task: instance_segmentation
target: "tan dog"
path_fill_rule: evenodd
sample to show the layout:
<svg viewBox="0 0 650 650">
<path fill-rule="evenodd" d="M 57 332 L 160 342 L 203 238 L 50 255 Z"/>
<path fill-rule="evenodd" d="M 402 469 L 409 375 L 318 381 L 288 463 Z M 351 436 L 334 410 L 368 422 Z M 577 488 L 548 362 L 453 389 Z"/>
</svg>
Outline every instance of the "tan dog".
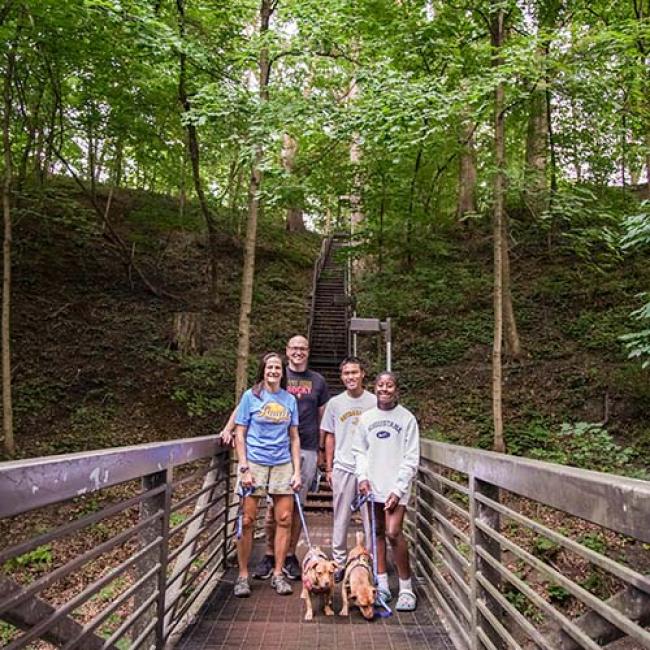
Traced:
<svg viewBox="0 0 650 650">
<path fill-rule="evenodd" d="M 364 545 L 364 536 L 363 532 L 356 532 L 356 546 L 350 551 L 346 563 L 342 591 L 343 606 L 340 612 L 340 616 L 347 616 L 349 612 L 349 603 L 355 604 L 360 610 L 365 619 L 372 620 L 374 616 L 374 603 L 376 599 L 376 589 L 374 585 L 374 580 L 372 564 L 372 559 L 369 552 Z"/>
<path fill-rule="evenodd" d="M 334 577 L 334 572 L 338 567 L 337 563 L 328 559 L 324 552 L 318 547 L 312 547 L 304 557 L 302 567 L 302 578 L 303 586 L 301 597 L 306 603 L 306 611 L 304 620 L 309 621 L 313 619 L 312 595 L 322 595 L 324 604 L 323 609 L 326 616 L 331 616 L 335 613 L 332 608 L 333 589 L 335 584 Z"/>
</svg>

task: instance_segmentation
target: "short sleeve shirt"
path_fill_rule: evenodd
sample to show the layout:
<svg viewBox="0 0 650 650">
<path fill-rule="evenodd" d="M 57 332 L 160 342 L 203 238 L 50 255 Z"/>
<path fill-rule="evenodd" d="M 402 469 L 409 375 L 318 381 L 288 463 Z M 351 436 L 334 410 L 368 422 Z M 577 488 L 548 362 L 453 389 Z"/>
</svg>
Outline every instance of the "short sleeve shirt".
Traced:
<svg viewBox="0 0 650 650">
<path fill-rule="evenodd" d="M 234 423 L 247 427 L 246 442 L 246 452 L 248 460 L 261 465 L 273 466 L 291 462 L 289 427 L 299 425 L 298 407 L 295 398 L 284 389 L 271 393 L 263 389 L 258 398 L 250 388 L 244 394 L 239 404 Z"/>
<path fill-rule="evenodd" d="M 298 404 L 299 418 L 299 432 L 301 449 L 312 450 L 317 450 L 319 439 L 319 426 L 318 411 L 320 407 L 326 404 L 329 398 L 328 386 L 323 376 L 314 371 L 295 372 L 287 367 L 287 391 L 296 398 Z"/>
<path fill-rule="evenodd" d="M 376 406 L 377 402 L 376 396 L 365 389 L 358 398 L 350 397 L 346 391 L 332 398 L 327 404 L 321 424 L 321 429 L 334 434 L 335 438 L 335 447 L 333 463 L 333 467 L 344 470 L 349 473 L 355 473 L 355 459 L 353 449 L 360 414 Z"/>
</svg>

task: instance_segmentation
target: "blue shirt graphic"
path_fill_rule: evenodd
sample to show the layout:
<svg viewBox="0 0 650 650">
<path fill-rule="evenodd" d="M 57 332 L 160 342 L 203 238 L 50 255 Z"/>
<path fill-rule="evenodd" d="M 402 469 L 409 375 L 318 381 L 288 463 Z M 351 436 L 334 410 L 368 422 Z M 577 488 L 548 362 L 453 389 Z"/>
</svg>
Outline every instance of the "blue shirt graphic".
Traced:
<svg viewBox="0 0 650 650">
<path fill-rule="evenodd" d="M 260 465 L 271 466 L 283 464 L 291 461 L 290 446 L 288 430 L 290 426 L 297 426 L 299 422 L 297 403 L 295 397 L 282 388 L 277 393 L 271 393 L 262 388 L 259 398 L 253 394 L 252 389 L 248 389 L 244 394 L 238 407 L 235 420 L 236 424 L 248 427 L 246 437 L 246 452 L 248 460 Z"/>
</svg>

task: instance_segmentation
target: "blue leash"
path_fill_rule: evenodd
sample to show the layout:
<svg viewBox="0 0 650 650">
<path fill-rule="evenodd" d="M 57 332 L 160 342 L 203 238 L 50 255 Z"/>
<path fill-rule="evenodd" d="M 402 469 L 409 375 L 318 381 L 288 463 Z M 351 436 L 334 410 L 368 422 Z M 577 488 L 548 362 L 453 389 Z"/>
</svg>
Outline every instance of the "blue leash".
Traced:
<svg viewBox="0 0 650 650">
<path fill-rule="evenodd" d="M 243 533 L 243 508 L 244 498 L 253 494 L 254 490 L 252 486 L 245 488 L 240 485 L 238 492 L 239 498 L 240 496 L 237 517 L 237 522 L 236 537 L 239 541 Z"/>
<path fill-rule="evenodd" d="M 294 497 L 296 504 L 297 509 L 300 517 L 303 529 L 307 543 L 309 549 L 312 549 L 312 546 L 307 526 L 299 496 L 298 492 L 294 492 Z"/>
<path fill-rule="evenodd" d="M 379 586 L 377 578 L 378 572 L 377 546 L 376 531 L 375 506 L 374 493 L 368 495 L 364 495 L 360 494 L 356 496 L 351 505 L 351 511 L 354 512 L 360 509 L 364 504 L 369 502 L 371 525 L 371 553 L 373 560 L 373 575 L 375 587 Z M 382 618 L 388 617 L 392 615 L 392 609 L 388 606 L 383 597 L 377 588 L 376 606 L 382 607 L 385 611 L 375 609 L 375 615 Z"/>
</svg>

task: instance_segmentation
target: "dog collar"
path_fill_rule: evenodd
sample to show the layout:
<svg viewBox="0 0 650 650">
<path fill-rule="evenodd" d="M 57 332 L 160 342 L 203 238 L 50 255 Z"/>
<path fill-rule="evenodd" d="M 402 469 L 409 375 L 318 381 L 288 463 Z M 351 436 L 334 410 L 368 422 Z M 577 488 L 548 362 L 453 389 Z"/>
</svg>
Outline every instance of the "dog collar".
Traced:
<svg viewBox="0 0 650 650">
<path fill-rule="evenodd" d="M 312 593 L 316 594 L 325 593 L 329 590 L 322 587 L 315 586 L 307 574 L 310 570 L 314 568 L 319 561 L 328 558 L 322 550 L 310 549 L 305 557 L 303 561 L 302 581 L 305 588 Z"/>
</svg>

